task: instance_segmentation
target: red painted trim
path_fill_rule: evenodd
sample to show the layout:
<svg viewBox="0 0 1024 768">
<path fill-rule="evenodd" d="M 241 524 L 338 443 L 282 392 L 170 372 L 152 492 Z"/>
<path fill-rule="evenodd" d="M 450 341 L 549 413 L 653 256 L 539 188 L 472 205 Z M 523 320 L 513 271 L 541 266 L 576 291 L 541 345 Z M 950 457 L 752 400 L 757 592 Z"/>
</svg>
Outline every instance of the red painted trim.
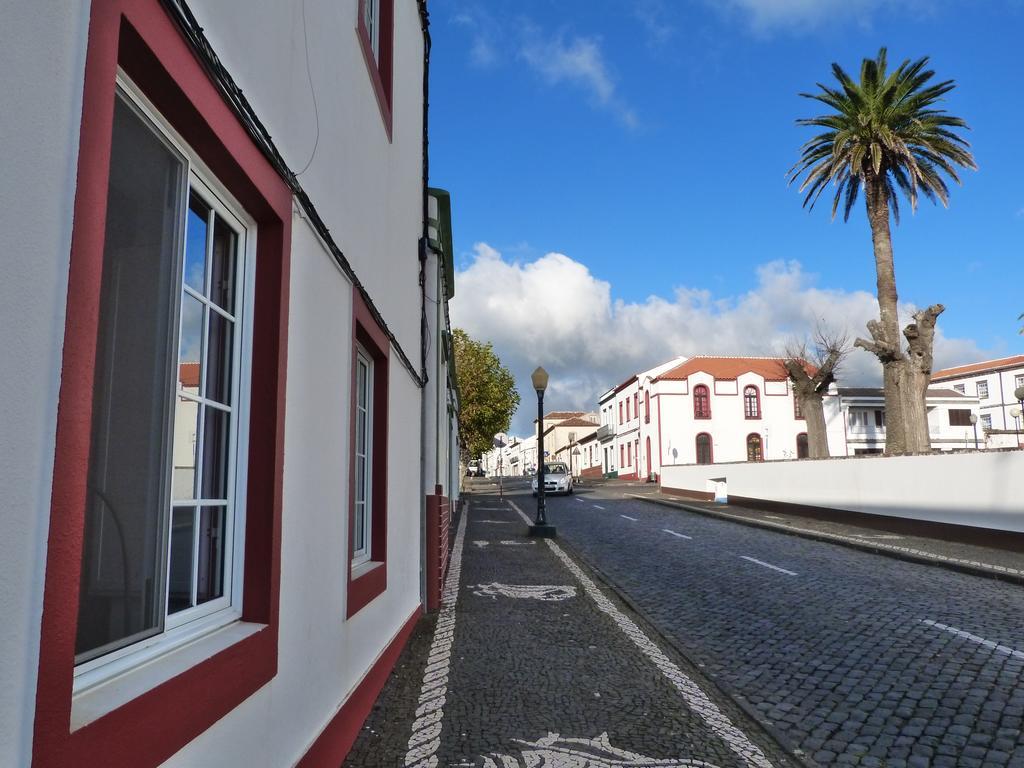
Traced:
<svg viewBox="0 0 1024 768">
<path fill-rule="evenodd" d="M 699 461 L 700 452 L 697 445 L 697 441 L 701 435 L 705 435 L 708 437 L 709 445 L 709 455 L 710 461 L 703 464 L 703 465 L 714 464 L 713 438 L 709 432 L 700 432 L 694 437 L 695 457 L 695 463 L 702 466 L 702 462 Z"/>
<path fill-rule="evenodd" d="M 296 768 L 318 768 L 341 765 L 355 741 L 362 727 L 422 614 L 419 606 L 405 622 L 394 638 L 362 680 L 297 764 Z"/>
<path fill-rule="evenodd" d="M 710 389 L 707 385 L 702 384 L 694 386 L 692 394 L 693 402 L 694 419 L 711 419 L 712 415 L 711 406 L 711 398 Z M 698 390 L 704 390 L 706 410 L 702 412 L 698 408 Z"/>
<path fill-rule="evenodd" d="M 760 420 L 762 417 L 762 409 L 759 388 L 754 385 L 745 385 L 743 392 L 743 403 L 745 420 Z M 747 390 L 753 389 L 756 396 L 756 415 L 749 415 L 747 407 Z"/>
<path fill-rule="evenodd" d="M 359 342 L 373 359 L 374 366 L 373 393 L 373 414 L 371 496 L 371 561 L 380 564 L 356 579 L 352 577 L 352 563 L 355 517 L 355 451 L 350 451 L 349 519 L 346 618 L 350 618 L 387 589 L 387 483 L 389 374 L 390 342 L 383 329 L 378 325 L 359 291 L 353 289 L 353 318 L 354 340 Z M 356 343 L 352 345 L 352 367 L 350 445 L 355 446 L 356 398 Z"/>
<path fill-rule="evenodd" d="M 660 479 L 660 470 L 663 465 L 664 457 L 662 443 L 662 434 L 661 417 L 660 398 L 658 398 L 657 405 L 657 417 L 659 466 L 658 469 L 659 477 Z"/>
<path fill-rule="evenodd" d="M 157 0 L 97 0 L 92 4 L 84 78 L 83 104 L 64 341 L 42 615 L 33 743 L 33 766 L 60 766 L 141 768 L 162 763 L 274 677 L 277 667 L 278 616 L 291 200 L 289 189 L 253 144 Z M 253 351 L 243 618 L 268 627 L 72 733 L 69 729 L 92 412 L 95 361 L 116 71 L 119 64 L 257 222 L 258 242 Z"/>
<path fill-rule="evenodd" d="M 388 141 L 392 142 L 393 128 L 393 60 L 394 20 L 393 0 L 379 0 L 379 10 L 380 14 L 379 25 L 382 31 L 379 49 L 379 63 L 374 57 L 368 31 L 364 23 L 364 0 L 359 0 L 357 11 L 357 22 L 356 33 L 383 121 Z"/>
</svg>

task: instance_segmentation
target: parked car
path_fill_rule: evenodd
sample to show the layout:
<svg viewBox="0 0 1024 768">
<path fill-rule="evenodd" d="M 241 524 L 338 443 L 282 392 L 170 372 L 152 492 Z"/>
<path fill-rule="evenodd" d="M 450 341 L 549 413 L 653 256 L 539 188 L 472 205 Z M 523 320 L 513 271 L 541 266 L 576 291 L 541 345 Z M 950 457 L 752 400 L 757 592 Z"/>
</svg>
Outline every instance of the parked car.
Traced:
<svg viewBox="0 0 1024 768">
<path fill-rule="evenodd" d="M 468 464 L 466 475 L 468 477 L 485 477 L 485 471 L 482 466 L 475 462 Z"/>
<path fill-rule="evenodd" d="M 574 493 L 572 476 L 567 466 L 560 462 L 545 463 L 544 472 L 544 486 L 545 494 L 559 493 L 570 494 Z M 538 484 L 535 476 L 532 482 L 532 495 L 537 497 L 538 489 Z"/>
</svg>

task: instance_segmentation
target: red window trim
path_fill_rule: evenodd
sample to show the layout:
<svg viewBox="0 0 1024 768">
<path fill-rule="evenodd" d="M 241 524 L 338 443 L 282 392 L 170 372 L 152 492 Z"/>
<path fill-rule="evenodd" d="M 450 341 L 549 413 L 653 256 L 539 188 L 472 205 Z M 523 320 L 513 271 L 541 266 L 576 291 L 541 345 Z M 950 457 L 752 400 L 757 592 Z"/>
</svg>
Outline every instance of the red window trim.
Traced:
<svg viewBox="0 0 1024 768">
<path fill-rule="evenodd" d="M 158 0 L 108 0 L 92 3 L 86 60 L 64 342 L 42 614 L 33 742 L 33 765 L 39 768 L 73 765 L 85 768 L 140 768 L 159 765 L 273 678 L 277 670 L 283 453 L 291 209 L 291 192 L 251 140 Z M 85 488 L 88 467 L 105 220 L 116 76 L 119 64 L 256 221 L 258 227 L 245 552 L 243 620 L 267 625 L 261 630 L 77 730 L 70 730 L 79 585 L 84 533 Z"/>
<path fill-rule="evenodd" d="M 650 394 L 649 390 L 645 392 L 645 423 L 650 423 Z"/>
<path fill-rule="evenodd" d="M 639 418 L 638 395 L 638 393 L 634 393 L 633 400 L 633 410 L 635 418 Z"/>
<path fill-rule="evenodd" d="M 694 387 L 693 394 L 694 419 L 711 419 L 710 389 L 707 385 L 699 384 Z M 698 394 L 702 389 L 704 393 L 706 408 L 702 413 L 698 406 L 699 401 Z"/>
<path fill-rule="evenodd" d="M 625 401 L 626 411 L 626 421 L 631 421 L 630 401 L 628 395 Z"/>
<path fill-rule="evenodd" d="M 750 420 L 760 420 L 762 417 L 761 396 L 759 388 L 755 385 L 746 385 L 743 390 L 742 396 L 743 400 L 744 412 L 745 419 Z M 756 414 L 754 415 L 747 414 L 747 392 L 752 389 L 754 391 L 756 398 L 755 397 L 756 407 Z"/>
<path fill-rule="evenodd" d="M 387 586 L 387 473 L 389 365 L 390 343 L 386 334 L 374 318 L 357 288 L 353 290 L 353 318 L 354 338 L 372 358 L 374 363 L 373 392 L 373 412 L 371 496 L 371 561 L 376 567 L 353 579 L 352 559 L 354 540 L 355 508 L 355 450 L 350 451 L 349 482 L 348 552 L 346 618 L 350 618 L 384 592 Z M 356 380 L 356 344 L 352 343 L 352 360 L 350 445 L 355 447 Z"/>
<path fill-rule="evenodd" d="M 626 467 L 625 460 L 625 446 L 620 444 L 620 467 Z"/>
<path fill-rule="evenodd" d="M 375 60 L 368 31 L 364 22 L 364 14 L 365 0 L 358 0 L 356 33 L 383 121 L 388 141 L 392 141 L 393 130 L 392 119 L 393 89 L 393 38 L 394 0 L 379 0 L 379 26 L 381 33 L 379 48 L 379 59 Z"/>
<path fill-rule="evenodd" d="M 623 424 L 623 402 L 619 400 L 619 425 Z"/>
<path fill-rule="evenodd" d="M 750 456 L 750 441 L 752 437 L 756 437 L 760 446 L 760 456 L 753 461 L 759 462 L 763 462 L 765 455 L 765 441 L 758 432 L 754 433 L 750 433 L 746 436 L 745 445 L 747 452 L 747 457 L 746 461 L 751 461 Z"/>
<path fill-rule="evenodd" d="M 708 439 L 708 453 L 710 461 L 706 464 L 714 464 L 713 449 L 713 439 L 709 432 L 700 432 L 695 437 L 696 464 L 701 464 L 700 460 L 700 452 L 697 441 L 699 440 L 701 436 L 706 436 Z"/>
</svg>

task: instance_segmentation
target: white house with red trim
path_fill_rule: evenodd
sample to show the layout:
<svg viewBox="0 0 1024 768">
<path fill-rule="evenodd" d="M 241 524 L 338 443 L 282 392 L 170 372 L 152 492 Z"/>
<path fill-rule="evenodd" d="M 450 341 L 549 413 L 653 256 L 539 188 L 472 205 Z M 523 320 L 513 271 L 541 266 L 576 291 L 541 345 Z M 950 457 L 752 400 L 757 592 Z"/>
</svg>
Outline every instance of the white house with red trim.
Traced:
<svg viewBox="0 0 1024 768">
<path fill-rule="evenodd" d="M 959 393 L 977 397 L 980 402 L 978 427 L 988 433 L 996 434 L 1014 432 L 1014 437 L 1023 425 L 1020 415 L 1015 419 L 1010 412 L 1013 407 L 1021 408 L 1024 404 L 1016 398 L 1015 391 L 1024 385 L 1024 355 L 1016 355 L 999 359 L 977 362 L 940 370 L 933 373 L 931 384 L 951 388 Z"/>
<path fill-rule="evenodd" d="M 235 0 L 71 0 L 7 4 L 2 14 L 4 175 L 0 176 L 0 225 L 8 247 L 0 269 L 0 358 L 11 375 L 0 380 L 0 468 L 5 513 L 0 518 L 0 724 L 0 765 L 18 768 L 340 765 L 415 623 L 438 596 L 446 559 L 447 523 L 457 492 L 457 388 L 452 364 L 447 302 L 454 294 L 449 196 L 426 186 L 428 27 L 423 0 L 276 3 Z"/>
</svg>

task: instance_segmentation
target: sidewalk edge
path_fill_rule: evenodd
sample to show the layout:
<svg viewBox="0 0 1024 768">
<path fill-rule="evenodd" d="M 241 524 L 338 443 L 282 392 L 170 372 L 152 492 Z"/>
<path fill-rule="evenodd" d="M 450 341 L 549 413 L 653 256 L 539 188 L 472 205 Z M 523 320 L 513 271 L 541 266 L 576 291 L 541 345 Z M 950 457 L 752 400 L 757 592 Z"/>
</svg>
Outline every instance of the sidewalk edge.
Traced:
<svg viewBox="0 0 1024 768">
<path fill-rule="evenodd" d="M 787 526 L 737 515 L 728 514 L 670 499 L 632 493 L 624 493 L 625 497 L 673 508 L 683 509 L 694 513 L 751 527 L 767 529 L 789 535 L 838 545 L 906 561 L 939 567 L 968 574 L 1016 584 L 1024 586 L 1024 573 L 1015 573 L 1008 570 L 1000 570 L 999 566 L 987 567 L 936 555 L 920 554 L 900 548 L 858 541 L 849 537 Z"/>
</svg>

